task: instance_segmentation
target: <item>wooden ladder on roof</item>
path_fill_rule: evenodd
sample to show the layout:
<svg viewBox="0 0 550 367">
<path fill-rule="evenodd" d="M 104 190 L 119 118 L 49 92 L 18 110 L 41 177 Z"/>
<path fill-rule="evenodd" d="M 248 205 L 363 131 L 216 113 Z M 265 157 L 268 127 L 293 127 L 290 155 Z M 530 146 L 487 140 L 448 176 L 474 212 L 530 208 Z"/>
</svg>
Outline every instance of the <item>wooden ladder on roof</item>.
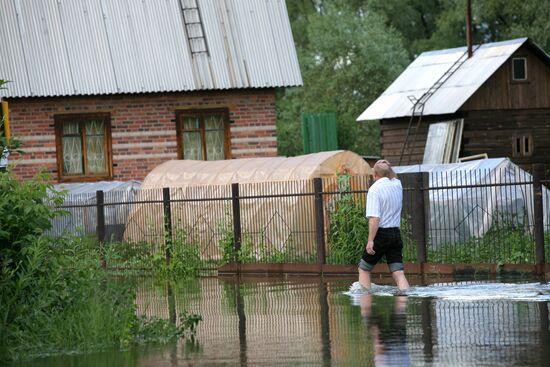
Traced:
<svg viewBox="0 0 550 367">
<path fill-rule="evenodd" d="M 464 63 L 468 58 L 468 51 L 465 51 L 463 55 L 453 63 L 449 69 L 425 92 L 418 99 L 413 95 L 409 95 L 408 98 L 413 105 L 405 139 L 400 155 L 399 161 L 399 165 L 404 164 L 403 157 L 406 149 L 408 152 L 406 165 L 410 163 L 410 158 L 415 145 L 417 135 L 422 119 L 425 105 L 431 96 L 437 92 L 441 87 Z M 475 47 L 473 51 L 477 50 L 482 45 L 480 44 Z M 412 145 L 410 141 L 411 130 L 413 130 L 412 139 Z M 413 123 L 416 117 L 417 121 L 413 129 Z"/>
</svg>

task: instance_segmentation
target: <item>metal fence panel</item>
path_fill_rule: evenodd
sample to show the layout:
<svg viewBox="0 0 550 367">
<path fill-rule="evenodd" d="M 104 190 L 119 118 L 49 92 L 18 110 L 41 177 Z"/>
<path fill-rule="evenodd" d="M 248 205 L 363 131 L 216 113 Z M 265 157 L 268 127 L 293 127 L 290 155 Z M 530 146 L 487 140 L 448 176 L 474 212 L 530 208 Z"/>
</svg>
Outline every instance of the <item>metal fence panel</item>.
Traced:
<svg viewBox="0 0 550 367">
<path fill-rule="evenodd" d="M 322 179 L 322 194 L 316 193 L 313 180 L 240 184 L 238 196 L 229 184 L 168 189 L 169 197 L 163 197 L 163 190 L 117 191 L 105 192 L 103 205 L 98 205 L 95 194 L 69 195 L 60 209 L 68 214 L 53 219 L 50 235 L 60 236 L 66 233 L 97 238 L 100 233 L 107 253 L 108 267 L 150 267 L 152 259 L 160 259 L 172 252 L 177 256 L 185 256 L 184 251 L 195 250 L 204 268 L 214 269 L 223 262 L 260 263 L 340 264 L 352 264 L 358 261 L 367 240 L 368 221 L 363 217 L 370 176 L 342 176 Z M 427 243 L 427 261 L 438 263 L 488 263 L 535 264 L 533 185 L 532 177 L 524 171 L 507 169 L 502 171 L 492 170 L 430 172 L 430 186 L 419 187 L 417 177 L 400 174 L 404 192 L 401 230 L 404 246 L 404 262 L 419 262 L 421 251 L 419 239 Z M 544 230 L 546 241 L 546 259 L 550 258 L 550 225 L 547 220 L 550 209 L 548 190 L 543 188 Z M 337 246 L 342 246 L 335 231 L 344 231 L 346 236 L 346 251 L 354 252 L 343 257 Z M 240 250 L 237 259 L 234 254 L 237 226 L 240 238 Z M 426 217 L 425 229 L 415 228 L 421 215 Z M 321 253 L 319 230 L 324 234 L 324 249 L 326 260 Z M 98 223 L 98 207 L 104 211 L 104 223 Z M 423 195 L 425 207 L 419 208 L 418 195 Z M 316 208 L 316 197 L 322 201 L 322 212 Z"/>
<path fill-rule="evenodd" d="M 430 172 L 430 216 L 428 253 L 430 262 L 463 262 L 496 263 L 508 262 L 519 263 L 533 263 L 535 250 L 533 234 L 533 197 L 532 180 L 526 171 L 505 168 L 496 170 Z"/>
<path fill-rule="evenodd" d="M 251 257 L 249 261 L 261 263 L 314 263 L 316 256 L 315 227 L 314 198 L 313 183 L 310 179 L 306 181 L 296 181 L 240 184 L 241 219 L 243 236 L 243 246 Z"/>
</svg>

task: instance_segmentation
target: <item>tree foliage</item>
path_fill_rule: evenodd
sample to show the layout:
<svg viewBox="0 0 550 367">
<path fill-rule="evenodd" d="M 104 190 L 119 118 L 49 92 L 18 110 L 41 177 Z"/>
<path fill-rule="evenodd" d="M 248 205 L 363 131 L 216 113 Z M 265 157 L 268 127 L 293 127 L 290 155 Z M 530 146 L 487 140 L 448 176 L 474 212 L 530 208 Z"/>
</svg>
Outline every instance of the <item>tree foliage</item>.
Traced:
<svg viewBox="0 0 550 367">
<path fill-rule="evenodd" d="M 307 17 L 306 34 L 299 37 L 305 46 L 297 45 L 304 84 L 301 88 L 288 89 L 280 95 L 278 106 L 279 140 L 280 138 L 279 153 L 283 155 L 295 155 L 301 153 L 300 114 L 304 112 L 336 112 L 338 125 L 338 142 L 340 148 L 353 150 L 361 154 L 375 154 L 379 151 L 377 144 L 369 144 L 369 141 L 377 141 L 378 131 L 376 124 L 358 124 L 355 120 L 368 103 L 372 102 L 399 73 L 408 61 L 407 54 L 398 35 L 384 24 L 381 17 L 373 12 L 363 12 L 348 5 L 354 2 L 325 2 Z M 298 23 L 303 27 L 301 17 Z"/>
<path fill-rule="evenodd" d="M 305 112 L 336 112 L 338 124 L 338 141 L 340 149 L 349 149 L 361 154 L 379 154 L 379 135 L 377 122 L 357 123 L 354 119 L 399 75 L 409 62 L 424 51 L 464 46 L 466 42 L 465 0 L 287 0 L 287 5 L 304 83 L 303 87 L 286 89 L 278 92 L 278 149 L 280 155 L 293 155 L 302 154 L 302 138 L 300 132 L 300 113 Z M 472 18 L 474 43 L 483 43 L 499 41 L 521 37 L 529 37 L 546 51 L 550 50 L 550 0 L 472 0 Z"/>
<path fill-rule="evenodd" d="M 426 41 L 432 38 L 437 29 L 437 23 L 445 9 L 444 5 L 448 3 L 447 1 L 435 0 L 370 0 L 366 6 L 374 11 L 382 17 L 386 25 L 395 29 L 404 41 L 408 52 L 411 58 L 428 48 Z"/>
</svg>

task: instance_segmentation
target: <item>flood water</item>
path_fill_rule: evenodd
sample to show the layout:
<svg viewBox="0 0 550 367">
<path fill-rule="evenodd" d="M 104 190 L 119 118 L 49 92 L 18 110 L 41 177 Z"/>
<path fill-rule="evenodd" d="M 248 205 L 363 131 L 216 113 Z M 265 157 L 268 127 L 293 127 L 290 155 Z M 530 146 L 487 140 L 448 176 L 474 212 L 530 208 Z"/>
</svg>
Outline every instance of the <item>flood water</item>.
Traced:
<svg viewBox="0 0 550 367">
<path fill-rule="evenodd" d="M 199 324 L 195 341 L 183 340 L 169 345 L 140 347 L 127 351 L 108 351 L 97 354 L 50 357 L 17 364 L 23 366 L 253 366 L 260 365 L 317 366 L 550 366 L 550 285 L 546 282 L 508 280 L 504 281 L 464 281 L 413 287 L 408 296 L 395 295 L 395 287 L 380 285 L 373 288 L 374 294 L 360 294 L 350 288 L 355 278 L 266 278 L 211 277 L 168 284 L 147 279 L 138 280 L 137 299 L 138 313 L 166 318 L 182 311 L 201 314 L 203 319 Z"/>
</svg>

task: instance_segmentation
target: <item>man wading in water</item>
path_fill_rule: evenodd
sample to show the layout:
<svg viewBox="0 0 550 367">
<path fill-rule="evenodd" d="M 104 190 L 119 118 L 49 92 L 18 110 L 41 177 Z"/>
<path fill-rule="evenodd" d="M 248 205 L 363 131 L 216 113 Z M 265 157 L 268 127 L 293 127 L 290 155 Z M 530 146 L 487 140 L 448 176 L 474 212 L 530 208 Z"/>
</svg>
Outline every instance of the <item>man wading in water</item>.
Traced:
<svg viewBox="0 0 550 367">
<path fill-rule="evenodd" d="M 378 160 L 373 167 L 374 184 L 369 188 L 366 203 L 366 215 L 369 220 L 369 233 L 366 248 L 359 263 L 359 282 L 365 289 L 370 290 L 371 286 L 370 272 L 380 259 L 385 256 L 390 271 L 399 289 L 403 291 L 410 287 L 404 273 L 402 250 L 403 246 L 399 229 L 400 225 L 403 195 L 403 189 L 400 181 L 387 160 Z"/>
</svg>

